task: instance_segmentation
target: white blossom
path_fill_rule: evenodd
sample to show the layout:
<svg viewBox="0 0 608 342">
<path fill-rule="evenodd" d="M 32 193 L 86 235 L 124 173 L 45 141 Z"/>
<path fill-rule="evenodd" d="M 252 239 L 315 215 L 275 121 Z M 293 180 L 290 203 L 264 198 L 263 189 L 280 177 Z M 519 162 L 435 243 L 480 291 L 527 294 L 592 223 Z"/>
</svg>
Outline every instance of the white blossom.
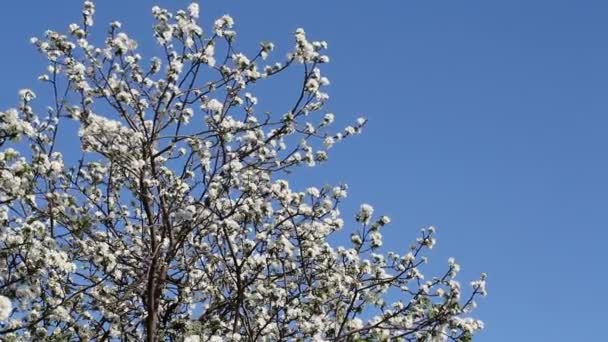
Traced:
<svg viewBox="0 0 608 342">
<path fill-rule="evenodd" d="M 95 6 L 93 1 L 92 1 L 86 0 L 88 1 L 84 1 L 83 13 L 85 20 L 85 24 L 89 26 L 93 26 L 93 17 L 95 13 Z"/>
<path fill-rule="evenodd" d="M 134 50 L 137 48 L 137 43 L 134 39 L 129 38 L 127 34 L 123 32 L 119 32 L 113 40 L 114 45 L 120 53 L 125 53 L 129 51 Z"/>
<path fill-rule="evenodd" d="M 7 321 L 11 314 L 12 310 L 12 305 L 10 299 L 4 296 L 0 296 L 0 321 Z"/>
<path fill-rule="evenodd" d="M 374 208 L 370 205 L 365 203 L 360 206 L 360 209 L 357 215 L 357 220 L 364 223 L 368 224 L 374 211 Z"/>
<path fill-rule="evenodd" d="M 389 224 L 391 222 L 390 217 L 389 217 L 385 215 L 383 215 L 382 217 L 381 215 L 380 222 L 384 225 Z"/>
<path fill-rule="evenodd" d="M 36 98 L 36 96 L 34 92 L 32 90 L 28 89 L 23 89 L 19 91 L 19 95 L 22 101 L 26 101 L 27 102 L 31 101 Z"/>
<path fill-rule="evenodd" d="M 199 19 L 199 5 L 196 3 L 191 3 L 188 7 L 188 12 L 191 17 Z"/>
<path fill-rule="evenodd" d="M 213 44 L 207 44 L 203 52 L 203 56 L 204 60 L 208 65 L 212 67 L 215 66 L 216 62 L 214 55 L 215 55 L 215 48 Z"/>
<path fill-rule="evenodd" d="M 234 33 L 228 29 L 231 29 L 234 25 L 234 21 L 232 17 L 228 15 L 223 15 L 223 16 L 215 21 L 214 26 L 214 31 L 218 36 L 222 37 L 223 36 L 227 36 L 229 37 Z"/>
<path fill-rule="evenodd" d="M 215 99 L 212 99 L 208 101 L 204 106 L 205 109 L 213 113 L 221 113 L 223 109 L 223 105 L 219 100 Z"/>
</svg>

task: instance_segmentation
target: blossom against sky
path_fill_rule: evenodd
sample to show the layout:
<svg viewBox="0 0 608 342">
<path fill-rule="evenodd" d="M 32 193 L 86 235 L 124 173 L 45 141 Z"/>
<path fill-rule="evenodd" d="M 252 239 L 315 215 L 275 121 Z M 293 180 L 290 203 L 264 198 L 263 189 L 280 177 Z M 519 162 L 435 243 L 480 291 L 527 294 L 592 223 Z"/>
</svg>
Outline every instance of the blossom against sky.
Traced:
<svg viewBox="0 0 608 342">
<path fill-rule="evenodd" d="M 475 313 L 486 321 L 486 331 L 481 334 L 478 341 L 512 341 L 515 333 L 519 340 L 552 341 L 592 340 L 599 335 L 607 300 L 602 295 L 604 276 L 599 273 L 607 256 L 602 242 L 606 241 L 606 212 L 608 188 L 606 151 L 608 55 L 606 39 L 608 5 L 600 1 L 528 1 L 486 2 L 423 1 L 330 3 L 315 0 L 294 7 L 277 1 L 251 4 L 237 1 L 201 1 L 200 16 L 208 20 L 229 12 L 237 21 L 243 41 L 285 41 L 298 26 L 330 42 L 332 61 L 325 69 L 332 81 L 330 107 L 347 122 L 362 113 L 370 119 L 365 134 L 332 151 L 331 160 L 321 175 L 312 175 L 303 185 L 343 181 L 349 183 L 349 204 L 354 214 L 362 200 L 373 204 L 377 212 L 390 214 L 393 226 L 385 234 L 385 243 L 394 248 L 411 240 L 422 225 L 438 225 L 439 246 L 431 257 L 439 263 L 452 255 L 464 266 L 461 279 L 471 279 L 483 270 L 488 273 L 490 294 Z M 0 7 L 5 16 L 0 24 L 1 40 L 13 49 L 0 57 L 0 70 L 5 80 L 0 86 L 0 107 L 12 107 L 17 89 L 29 87 L 43 71 L 35 68 L 43 65 L 28 40 L 50 27 L 66 27 L 80 10 L 80 1 L 70 0 L 60 2 L 4 2 Z M 141 15 L 150 9 L 147 3 L 108 0 L 98 4 L 99 23 L 120 19 L 134 37 L 149 33 L 150 17 Z M 175 0 L 175 6 L 185 7 L 188 2 Z M 562 330 L 557 327 L 585 327 Z M 142 18 L 127 23 L 126 18 Z"/>
</svg>

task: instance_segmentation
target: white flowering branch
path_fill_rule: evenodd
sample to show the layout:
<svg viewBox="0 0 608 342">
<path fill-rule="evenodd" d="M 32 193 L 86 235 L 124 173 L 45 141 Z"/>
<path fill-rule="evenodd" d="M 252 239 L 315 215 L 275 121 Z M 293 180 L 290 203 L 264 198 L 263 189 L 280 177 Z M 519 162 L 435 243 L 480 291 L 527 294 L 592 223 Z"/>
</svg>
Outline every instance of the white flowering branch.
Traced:
<svg viewBox="0 0 608 342">
<path fill-rule="evenodd" d="M 382 253 L 382 229 L 391 222 L 387 216 L 374 217 L 371 205 L 363 204 L 355 219 L 360 225 L 346 247 L 332 247 L 327 239 L 345 225 L 338 208 L 347 191 L 346 185 L 293 190 L 288 182 L 292 169 L 324 163 L 333 144 L 360 133 L 367 120 L 362 118 L 341 130 L 332 130 L 335 115 L 324 110 L 329 82 L 320 69 L 328 60 L 325 41 L 310 41 L 302 28 L 295 32 L 295 45 L 282 62 L 270 62 L 275 45 L 265 41 L 250 57 L 237 49 L 233 18 L 227 15 L 216 20 L 208 33 L 199 24 L 200 9 L 197 3 L 174 13 L 156 6 L 152 10 L 159 55 L 146 61 L 138 52 L 138 43 L 124 31 L 120 22 L 112 22 L 101 46 L 88 39 L 94 24 L 95 4 L 85 0 L 82 24 L 70 24 L 66 33 L 51 31 L 31 41 L 48 61 L 47 72 L 38 78 L 48 86 L 52 104 L 43 118 L 33 108 L 37 96 L 29 89 L 20 91 L 18 107 L 0 113 L 0 265 L 4 272 L 0 274 L 0 335 L 2 340 L 88 341 L 92 340 L 159 341 L 259 341 L 309 340 L 322 341 L 381 340 L 468 341 L 483 324 L 468 316 L 478 295 L 485 295 L 485 276 L 472 283 L 473 289 L 462 301 L 462 290 L 455 278 L 460 268 L 452 259 L 444 276 L 425 280 L 421 269 L 427 261 L 424 252 L 435 245 L 434 228 L 426 229 L 405 254 Z M 293 70 L 302 79 L 294 94 L 293 104 L 279 114 L 257 110 L 265 105 L 253 95 L 257 84 Z"/>
</svg>

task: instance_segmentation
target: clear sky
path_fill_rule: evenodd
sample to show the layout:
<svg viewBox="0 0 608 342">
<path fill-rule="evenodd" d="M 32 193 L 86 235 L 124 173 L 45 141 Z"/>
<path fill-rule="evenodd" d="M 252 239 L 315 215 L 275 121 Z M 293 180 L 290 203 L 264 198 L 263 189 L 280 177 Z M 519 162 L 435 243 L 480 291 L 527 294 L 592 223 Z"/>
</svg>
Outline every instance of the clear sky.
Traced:
<svg viewBox="0 0 608 342">
<path fill-rule="evenodd" d="M 394 222 L 385 232 L 388 247 L 403 251 L 421 227 L 430 224 L 438 226 L 438 244 L 430 255 L 431 263 L 445 268 L 447 256 L 455 256 L 464 269 L 460 279 L 467 282 L 484 270 L 488 275 L 489 297 L 482 299 L 476 314 L 487 323 L 477 341 L 597 341 L 604 338 L 608 297 L 603 292 L 607 289 L 608 227 L 608 2 L 598 0 L 418 1 L 256 1 L 200 1 L 202 19 L 209 21 L 226 12 L 235 17 L 242 46 L 251 46 L 252 41 L 270 40 L 284 47 L 293 45 L 291 34 L 297 27 L 305 27 L 311 39 L 327 39 L 332 63 L 324 69 L 332 84 L 328 90 L 332 98 L 328 108 L 347 121 L 364 113 L 370 120 L 365 134 L 334 148 L 328 165 L 307 171 L 302 185 L 345 182 L 351 186 L 345 214 L 363 202 L 373 203 L 377 212 L 389 214 Z M 0 1 L 2 52 L 0 56 L 0 109 L 15 105 L 18 89 L 32 86 L 45 65 L 27 40 L 33 35 L 40 35 L 46 28 L 65 29 L 70 22 L 79 21 L 80 0 L 44 1 Z M 149 9 L 157 1 L 98 0 L 97 28 L 104 31 L 110 19 L 122 20 L 125 29 L 141 41 L 142 47 L 152 42 Z M 188 2 L 179 0 L 160 3 L 175 8 Z M 273 102 L 268 95 L 259 101 Z"/>
</svg>

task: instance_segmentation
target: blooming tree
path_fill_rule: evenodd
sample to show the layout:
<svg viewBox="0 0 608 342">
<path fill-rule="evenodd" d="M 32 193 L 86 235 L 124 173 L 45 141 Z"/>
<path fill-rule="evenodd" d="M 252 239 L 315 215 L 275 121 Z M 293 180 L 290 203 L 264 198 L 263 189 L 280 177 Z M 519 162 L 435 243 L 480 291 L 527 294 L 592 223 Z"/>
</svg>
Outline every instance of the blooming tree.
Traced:
<svg viewBox="0 0 608 342">
<path fill-rule="evenodd" d="M 50 31 L 31 41 L 48 61 L 47 72 L 38 79 L 48 86 L 52 104 L 41 116 L 35 108 L 35 92 L 27 89 L 20 91 L 18 107 L 0 112 L 0 337 L 4 341 L 119 341 L 259 341 L 309 340 L 322 341 L 416 340 L 427 341 L 469 341 L 483 323 L 468 316 L 476 296 L 485 294 L 485 275 L 465 295 L 455 278 L 460 266 L 450 259 L 444 275 L 423 277 L 424 252 L 435 244 L 434 228 L 423 229 L 419 238 L 400 253 L 382 253 L 382 229 L 391 222 L 387 216 L 375 216 L 372 206 L 363 203 L 354 221 L 351 238 L 343 248 L 330 245 L 327 238 L 345 226 L 338 207 L 347 194 L 345 185 L 291 189 L 288 171 L 325 162 L 331 146 L 360 132 L 367 120 L 361 119 L 343 129 L 333 130 L 334 115 L 324 110 L 328 80 L 320 70 L 328 60 L 325 41 L 310 41 L 302 28 L 295 31 L 295 46 L 283 61 L 269 62 L 274 45 L 265 42 L 250 56 L 237 50 L 233 19 L 228 14 L 216 20 L 208 31 L 199 26 L 199 6 L 195 4 L 174 13 L 156 6 L 151 10 L 155 21 L 153 33 L 161 53 L 148 60 L 138 53 L 137 42 L 113 21 L 102 44 L 96 46 L 89 37 L 96 8 L 92 1 L 84 1 L 82 24 L 71 24 L 65 33 Z M 280 114 L 258 111 L 258 99 L 251 93 L 256 83 L 269 81 L 288 69 L 297 69 L 302 78 L 292 105 Z M 61 142 L 73 137 L 73 142 L 61 154 Z"/>
</svg>

